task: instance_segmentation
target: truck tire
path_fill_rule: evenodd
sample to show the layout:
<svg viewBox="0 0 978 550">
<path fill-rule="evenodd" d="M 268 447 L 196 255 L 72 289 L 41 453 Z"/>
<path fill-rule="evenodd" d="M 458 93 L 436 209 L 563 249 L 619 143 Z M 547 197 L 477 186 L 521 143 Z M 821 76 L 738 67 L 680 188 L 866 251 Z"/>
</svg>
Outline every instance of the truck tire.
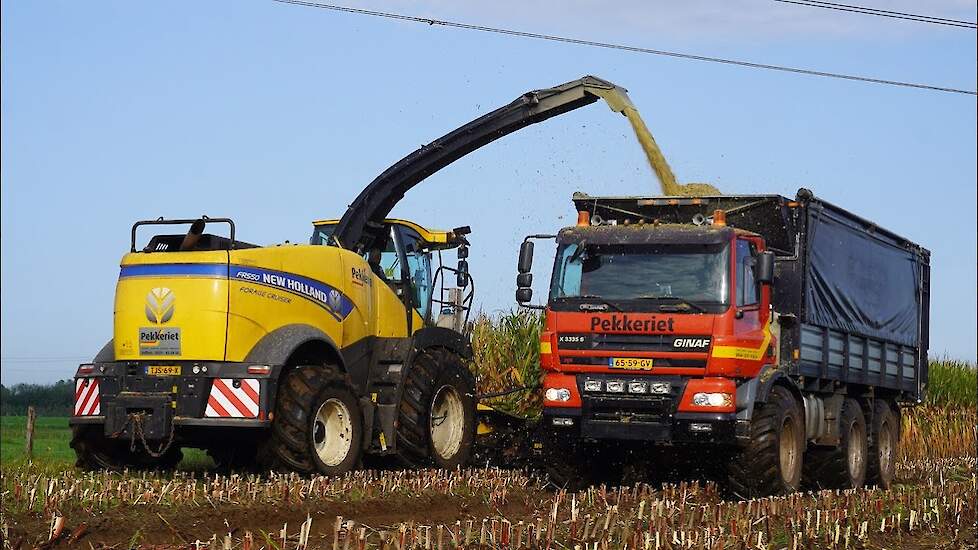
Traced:
<svg viewBox="0 0 978 550">
<path fill-rule="evenodd" d="M 802 475 L 802 462 L 805 445 L 805 435 L 802 411 L 797 401 L 788 389 L 781 386 L 774 386 L 765 404 L 758 404 L 754 410 L 750 428 L 750 443 L 732 457 L 727 466 L 727 487 L 734 495 L 744 499 L 795 492 L 799 489 Z"/>
<path fill-rule="evenodd" d="M 102 425 L 77 425 L 72 427 L 72 437 L 70 444 L 76 454 L 76 467 L 90 471 L 120 471 L 125 469 L 146 470 L 156 469 L 163 470 L 170 470 L 176 467 L 183 457 L 181 450 L 172 446 L 160 457 L 152 457 L 137 445 L 136 451 L 130 451 L 130 441 L 126 439 L 112 439 L 105 436 Z"/>
<path fill-rule="evenodd" d="M 874 405 L 872 437 L 869 448 L 868 462 L 866 482 L 884 489 L 889 489 L 895 477 L 895 471 L 899 442 L 899 421 L 892 408 L 885 400 L 876 399 Z"/>
<path fill-rule="evenodd" d="M 475 381 L 472 374 L 458 355 L 442 348 L 430 348 L 418 354 L 407 372 L 398 409 L 398 418 L 396 427 L 397 441 L 396 447 L 399 458 L 410 467 L 432 466 L 449 469 L 453 469 L 467 464 L 471 455 L 475 436 Z"/>
<path fill-rule="evenodd" d="M 350 382 L 335 366 L 299 366 L 288 371 L 280 383 L 269 437 L 259 450 L 259 461 L 263 467 L 271 469 L 286 469 L 305 474 L 318 473 L 331 476 L 344 474 L 357 466 L 361 458 L 363 430 L 362 412 Z"/>
<path fill-rule="evenodd" d="M 859 488 L 864 485 L 867 471 L 868 438 L 865 420 L 860 404 L 855 399 L 846 399 L 843 404 L 839 422 L 840 443 L 837 447 L 831 448 L 814 447 L 809 450 L 805 465 L 806 485 L 814 489 L 842 489 Z"/>
</svg>

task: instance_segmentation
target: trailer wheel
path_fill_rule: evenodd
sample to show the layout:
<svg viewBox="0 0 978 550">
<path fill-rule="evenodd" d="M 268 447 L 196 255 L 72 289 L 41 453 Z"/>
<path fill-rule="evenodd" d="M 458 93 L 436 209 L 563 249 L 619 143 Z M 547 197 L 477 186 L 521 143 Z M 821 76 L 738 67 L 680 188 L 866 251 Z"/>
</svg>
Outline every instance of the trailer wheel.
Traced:
<svg viewBox="0 0 978 550">
<path fill-rule="evenodd" d="M 362 448 L 363 424 L 362 414 L 350 382 L 335 366 L 299 366 L 287 372 L 279 388 L 270 436 L 259 450 L 259 460 L 264 468 L 287 469 L 301 473 L 319 472 L 325 475 L 340 475 L 353 469 L 359 462 Z"/>
<path fill-rule="evenodd" d="M 800 487 L 805 437 L 801 409 L 790 391 L 780 386 L 774 386 L 766 403 L 757 405 L 751 421 L 749 444 L 734 455 L 727 468 L 727 484 L 730 491 L 736 496 L 744 499 L 795 492 Z"/>
<path fill-rule="evenodd" d="M 820 489 L 840 489 L 861 488 L 865 483 L 867 468 L 868 440 L 865 419 L 859 403 L 853 399 L 845 399 L 840 416 L 840 444 L 834 448 L 810 448 L 805 466 L 806 485 Z"/>
<path fill-rule="evenodd" d="M 171 470 L 182 460 L 183 456 L 179 448 L 173 446 L 161 457 L 152 457 L 138 447 L 136 451 L 130 451 L 130 440 L 105 437 L 102 425 L 77 425 L 72 427 L 72 437 L 70 445 L 76 453 L 76 467 L 91 471 L 107 470 L 112 471 L 120 471 L 126 469 L 148 470 L 152 469 Z"/>
<path fill-rule="evenodd" d="M 474 377 L 458 355 L 446 350 L 436 348 L 426 350 L 415 357 L 407 373 L 398 409 L 397 436 L 397 452 L 402 461 L 409 466 L 416 467 L 432 465 L 443 468 L 452 469 L 466 465 L 471 455 L 475 434 L 475 384 Z"/>
<path fill-rule="evenodd" d="M 875 400 L 872 437 L 869 449 L 867 476 L 867 483 L 886 489 L 890 488 L 895 477 L 895 470 L 899 441 L 899 421 L 888 403 L 880 399 Z"/>
</svg>

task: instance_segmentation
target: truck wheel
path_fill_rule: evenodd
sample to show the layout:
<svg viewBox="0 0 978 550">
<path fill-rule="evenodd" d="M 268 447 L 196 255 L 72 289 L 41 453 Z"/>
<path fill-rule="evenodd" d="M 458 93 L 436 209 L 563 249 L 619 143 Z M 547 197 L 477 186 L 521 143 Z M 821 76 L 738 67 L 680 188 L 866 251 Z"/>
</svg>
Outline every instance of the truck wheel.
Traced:
<svg viewBox="0 0 978 550">
<path fill-rule="evenodd" d="M 398 410 L 397 435 L 397 452 L 402 461 L 412 467 L 432 465 L 442 468 L 453 469 L 466 464 L 470 458 L 475 435 L 475 384 L 474 377 L 458 355 L 443 349 L 428 349 L 416 356 L 407 373 Z"/>
<path fill-rule="evenodd" d="M 864 415 L 858 402 L 853 399 L 845 399 L 840 416 L 840 444 L 834 448 L 811 448 L 805 466 L 806 484 L 814 488 L 827 489 L 840 489 L 859 488 L 863 486 L 866 478 L 868 447 L 868 439 Z"/>
<path fill-rule="evenodd" d="M 877 398 L 874 407 L 874 412 L 872 438 L 869 450 L 867 474 L 867 483 L 886 489 L 890 488 L 895 477 L 895 467 L 899 442 L 899 421 L 886 401 Z"/>
<path fill-rule="evenodd" d="M 318 472 L 324 475 L 341 475 L 353 469 L 359 462 L 362 448 L 363 426 L 362 413 L 350 382 L 335 366 L 299 366 L 287 372 L 279 387 L 270 436 L 259 450 L 261 464 L 266 468 L 279 469 L 283 468 L 302 473 Z"/>
<path fill-rule="evenodd" d="M 183 458 L 181 450 L 176 447 L 172 447 L 160 457 L 151 457 L 139 446 L 136 451 L 129 451 L 130 440 L 106 438 L 101 425 L 77 425 L 72 427 L 72 437 L 70 444 L 76 454 L 76 467 L 91 471 L 107 470 L 112 471 L 120 471 L 127 468 L 145 470 L 153 469 L 168 470 L 173 469 Z"/>
<path fill-rule="evenodd" d="M 727 484 L 730 491 L 738 497 L 746 499 L 764 496 L 790 493 L 798 490 L 801 480 L 805 435 L 800 407 L 790 391 L 782 386 L 773 387 L 766 403 L 758 404 L 754 411 L 750 428 L 751 439 L 746 448 L 740 450 L 730 461 L 727 468 Z"/>
</svg>

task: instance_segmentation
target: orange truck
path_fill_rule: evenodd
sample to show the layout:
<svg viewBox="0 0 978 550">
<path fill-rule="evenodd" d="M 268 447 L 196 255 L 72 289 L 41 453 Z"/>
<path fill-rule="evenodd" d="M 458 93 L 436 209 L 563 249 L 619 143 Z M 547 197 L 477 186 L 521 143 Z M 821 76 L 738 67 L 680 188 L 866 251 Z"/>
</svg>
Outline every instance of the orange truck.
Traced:
<svg viewBox="0 0 978 550">
<path fill-rule="evenodd" d="M 579 223 L 551 235 L 533 235 L 525 239 L 518 258 L 517 301 L 546 312 L 540 347 L 544 410 L 542 427 L 533 445 L 553 477 L 568 484 L 668 468 L 667 464 L 692 465 L 721 475 L 731 493 L 744 498 L 795 491 L 802 487 L 849 488 L 872 484 L 888 487 L 894 476 L 901 408 L 920 402 L 927 379 L 929 251 L 802 189 L 794 199 L 778 195 L 685 197 L 596 197 L 574 194 Z M 556 241 L 557 248 L 546 305 L 532 305 L 532 256 L 536 239 Z"/>
</svg>

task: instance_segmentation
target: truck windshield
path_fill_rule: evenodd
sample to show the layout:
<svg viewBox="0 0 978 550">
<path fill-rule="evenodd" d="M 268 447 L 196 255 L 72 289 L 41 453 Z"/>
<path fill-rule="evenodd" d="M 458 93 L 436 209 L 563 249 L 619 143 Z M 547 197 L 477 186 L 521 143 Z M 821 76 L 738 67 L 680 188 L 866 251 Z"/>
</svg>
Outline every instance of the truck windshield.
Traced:
<svg viewBox="0 0 978 550">
<path fill-rule="evenodd" d="M 591 245 L 576 243 L 568 243 L 559 246 L 553 274 L 550 297 L 552 301 L 597 298 L 617 303 L 625 302 L 640 303 L 657 301 L 674 305 L 683 301 L 698 306 L 721 306 L 728 303 L 729 246 L 725 244 L 703 245 L 690 244 L 672 245 Z"/>
</svg>

